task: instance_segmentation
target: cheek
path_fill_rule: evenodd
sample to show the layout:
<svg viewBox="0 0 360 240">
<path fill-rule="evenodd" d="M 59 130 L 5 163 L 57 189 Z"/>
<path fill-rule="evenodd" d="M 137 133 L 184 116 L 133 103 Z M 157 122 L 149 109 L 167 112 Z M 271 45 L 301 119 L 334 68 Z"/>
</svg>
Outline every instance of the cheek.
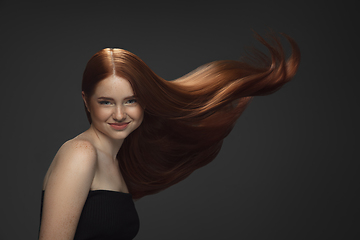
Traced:
<svg viewBox="0 0 360 240">
<path fill-rule="evenodd" d="M 96 108 L 96 107 L 91 109 L 91 116 L 93 120 L 107 120 L 111 114 L 111 111 L 109 109 L 101 108 Z"/>
<path fill-rule="evenodd" d="M 143 117 L 143 113 L 144 113 L 143 109 L 139 106 L 140 107 L 133 108 L 128 112 L 129 116 L 133 119 L 140 122 L 141 124 Z"/>
</svg>

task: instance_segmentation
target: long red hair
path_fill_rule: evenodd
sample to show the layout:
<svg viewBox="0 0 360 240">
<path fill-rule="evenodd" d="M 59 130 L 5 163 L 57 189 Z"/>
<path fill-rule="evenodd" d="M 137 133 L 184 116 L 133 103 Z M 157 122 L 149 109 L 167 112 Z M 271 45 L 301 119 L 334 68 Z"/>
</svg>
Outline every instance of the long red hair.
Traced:
<svg viewBox="0 0 360 240">
<path fill-rule="evenodd" d="M 252 64 L 247 61 L 224 60 L 211 62 L 200 67 L 180 78 L 172 81 L 167 81 L 156 75 L 139 57 L 123 49 L 106 48 L 96 53 L 89 61 L 83 74 L 82 89 L 86 96 L 91 96 L 94 92 L 97 83 L 105 78 L 114 74 L 129 81 L 141 105 L 145 108 L 143 123 L 125 139 L 117 155 L 121 171 L 130 192 L 135 199 L 158 192 L 184 179 L 197 169 L 209 163 L 216 157 L 220 150 L 224 139 L 231 131 L 236 121 L 249 103 L 253 96 L 266 95 L 275 92 L 295 75 L 300 61 L 300 51 L 294 40 L 285 35 L 292 47 L 292 54 L 287 61 L 279 39 L 273 36 L 271 44 L 266 41 L 257 34 L 257 39 L 270 50 L 270 58 L 258 52 L 252 59 L 263 64 Z M 85 109 L 90 124 L 91 120 L 89 112 Z"/>
</svg>

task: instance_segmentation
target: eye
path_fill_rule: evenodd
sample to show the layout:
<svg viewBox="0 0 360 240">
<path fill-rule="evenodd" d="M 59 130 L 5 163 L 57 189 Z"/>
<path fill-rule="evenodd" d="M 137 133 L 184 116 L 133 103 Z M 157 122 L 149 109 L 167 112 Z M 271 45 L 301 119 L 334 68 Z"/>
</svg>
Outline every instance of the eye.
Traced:
<svg viewBox="0 0 360 240">
<path fill-rule="evenodd" d="M 99 104 L 104 105 L 109 105 L 112 104 L 108 101 L 99 101 Z"/>
<path fill-rule="evenodd" d="M 126 104 L 133 104 L 137 102 L 137 100 L 135 99 L 130 99 L 126 101 Z"/>
</svg>

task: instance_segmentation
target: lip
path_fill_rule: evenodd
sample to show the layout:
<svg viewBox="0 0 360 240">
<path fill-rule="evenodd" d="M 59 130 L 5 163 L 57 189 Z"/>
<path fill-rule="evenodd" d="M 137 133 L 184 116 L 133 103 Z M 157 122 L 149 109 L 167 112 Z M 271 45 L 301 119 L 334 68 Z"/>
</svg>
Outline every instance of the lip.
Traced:
<svg viewBox="0 0 360 240">
<path fill-rule="evenodd" d="M 113 129 L 118 130 L 122 130 L 126 129 L 129 124 L 129 122 L 127 123 L 109 123 L 109 124 Z"/>
</svg>

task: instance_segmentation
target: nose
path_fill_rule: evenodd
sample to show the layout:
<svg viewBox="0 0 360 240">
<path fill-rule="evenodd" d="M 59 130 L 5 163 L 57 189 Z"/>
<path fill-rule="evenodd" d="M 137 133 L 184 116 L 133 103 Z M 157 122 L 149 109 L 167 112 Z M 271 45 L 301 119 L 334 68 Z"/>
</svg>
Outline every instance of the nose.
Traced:
<svg viewBox="0 0 360 240">
<path fill-rule="evenodd" d="M 118 122 L 124 121 L 125 120 L 127 115 L 126 114 L 125 109 L 124 111 L 123 106 L 117 106 L 113 114 L 113 119 Z"/>
</svg>

